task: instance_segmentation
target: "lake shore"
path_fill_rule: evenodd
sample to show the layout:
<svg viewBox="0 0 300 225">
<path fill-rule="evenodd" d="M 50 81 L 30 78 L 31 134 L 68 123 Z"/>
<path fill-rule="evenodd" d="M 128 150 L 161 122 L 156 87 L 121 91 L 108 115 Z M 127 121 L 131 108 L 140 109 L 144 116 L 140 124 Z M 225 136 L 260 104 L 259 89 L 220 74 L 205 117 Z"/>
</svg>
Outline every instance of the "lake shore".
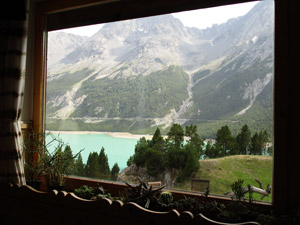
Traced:
<svg viewBox="0 0 300 225">
<path fill-rule="evenodd" d="M 131 134 L 133 133 L 125 132 L 112 132 L 90 131 L 45 131 L 55 134 L 79 134 L 83 135 L 90 134 L 96 134 L 107 135 L 111 137 L 120 138 L 134 139 L 138 140 L 143 137 L 147 138 L 145 139 L 147 140 L 151 140 L 153 136 L 154 135 Z M 213 143 L 216 141 L 213 139 L 205 139 L 205 142 L 211 141 Z M 185 142 L 186 141 L 190 139 L 188 137 L 184 137 Z M 163 139 L 167 138 L 167 135 L 162 135 Z"/>
<path fill-rule="evenodd" d="M 152 139 L 152 135 L 147 135 L 133 134 L 126 132 L 110 132 L 86 131 L 45 131 L 55 134 L 83 134 L 81 135 L 90 134 L 98 134 L 107 135 L 112 137 L 121 138 L 135 139 L 138 140 L 143 137 L 144 137 L 148 140 L 150 140 Z"/>
</svg>

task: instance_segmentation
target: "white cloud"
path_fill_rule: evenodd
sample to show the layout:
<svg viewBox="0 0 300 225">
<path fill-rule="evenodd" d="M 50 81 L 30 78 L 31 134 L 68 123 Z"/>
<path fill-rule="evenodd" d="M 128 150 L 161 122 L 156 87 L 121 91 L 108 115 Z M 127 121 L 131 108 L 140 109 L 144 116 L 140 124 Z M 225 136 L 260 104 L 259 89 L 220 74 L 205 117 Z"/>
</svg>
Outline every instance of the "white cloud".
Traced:
<svg viewBox="0 0 300 225">
<path fill-rule="evenodd" d="M 70 33 L 83 36 L 91 36 L 99 31 L 103 26 L 103 24 L 95 24 L 97 25 L 92 25 L 79 27 L 67 29 L 61 30 L 58 31 L 64 31 L 62 32 Z"/>
<path fill-rule="evenodd" d="M 175 17 L 181 20 L 184 25 L 187 26 L 192 27 L 196 27 L 202 29 L 206 29 L 204 28 L 210 27 L 214 24 L 219 24 L 224 23 L 228 20 L 232 18 L 234 18 L 245 15 L 248 12 L 259 2 L 257 1 L 254 2 L 244 3 L 225 6 L 216 7 L 204 9 L 188 11 L 171 14 Z"/>
</svg>

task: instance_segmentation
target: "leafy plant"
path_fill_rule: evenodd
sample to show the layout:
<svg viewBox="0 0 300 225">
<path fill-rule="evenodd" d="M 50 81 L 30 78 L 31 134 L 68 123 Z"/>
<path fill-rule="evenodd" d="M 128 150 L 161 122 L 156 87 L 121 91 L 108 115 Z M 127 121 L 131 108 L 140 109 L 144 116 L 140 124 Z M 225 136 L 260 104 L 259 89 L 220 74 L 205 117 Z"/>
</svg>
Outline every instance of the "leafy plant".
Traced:
<svg viewBox="0 0 300 225">
<path fill-rule="evenodd" d="M 94 196 L 90 199 L 95 200 L 105 198 L 111 198 L 111 194 L 106 192 L 103 187 L 99 186 L 95 188 L 94 188 L 93 192 Z"/>
<path fill-rule="evenodd" d="M 46 180 L 48 187 L 55 186 L 63 186 L 65 182 L 65 175 L 70 174 L 73 168 L 74 164 L 74 159 L 79 155 L 81 151 L 73 157 L 70 147 L 65 145 L 61 139 L 57 138 L 51 133 L 37 132 L 32 131 L 27 137 L 24 141 L 23 147 L 23 151 L 25 155 L 25 172 L 28 183 L 33 183 L 40 180 L 42 175 L 46 176 Z M 55 145 L 53 152 L 50 149 L 52 145 Z M 50 135 L 50 140 L 46 142 L 46 140 Z M 61 150 L 65 146 L 65 151 Z"/>
<path fill-rule="evenodd" d="M 23 148 L 23 152 L 25 155 L 25 170 L 26 180 L 29 181 L 39 181 L 44 172 L 44 169 L 43 158 L 45 150 L 47 147 L 45 144 L 45 134 L 41 132 L 34 132 L 33 129 L 29 135 L 24 139 Z"/>
<path fill-rule="evenodd" d="M 160 209 L 164 208 L 164 205 L 160 202 L 158 197 L 160 192 L 165 186 L 165 185 L 155 189 L 151 186 L 153 185 L 148 185 L 144 182 L 138 177 L 138 179 L 140 183 L 138 185 L 134 186 L 131 185 L 127 183 L 126 184 L 128 187 L 124 194 L 125 202 L 134 202 L 148 209 L 151 207 L 151 209 L 155 209 L 160 208 Z"/>
<path fill-rule="evenodd" d="M 175 209 L 180 212 L 187 211 L 189 211 L 196 215 L 202 211 L 204 206 L 203 205 L 199 200 L 195 198 L 189 198 L 191 197 L 186 198 L 186 197 L 182 199 L 181 199 L 170 204 L 169 203 L 169 208 L 174 209 Z"/>
<path fill-rule="evenodd" d="M 74 194 L 78 196 L 79 197 L 86 199 L 91 199 L 93 196 L 93 188 L 86 185 L 83 185 L 78 188 L 74 190 Z"/>
<path fill-rule="evenodd" d="M 48 186 L 49 187 L 64 186 L 65 184 L 65 175 L 69 175 L 65 173 L 64 166 L 64 158 L 62 150 L 62 144 L 59 144 L 56 148 L 52 154 L 48 150 L 44 158 L 45 162 L 45 173 L 46 179 Z"/>
<path fill-rule="evenodd" d="M 64 146 L 65 148 L 65 143 L 60 139 L 55 137 L 53 134 L 50 133 L 46 134 L 51 136 L 51 139 L 47 144 L 44 150 L 43 157 L 41 158 L 43 166 L 44 166 L 44 173 L 48 187 L 49 188 L 56 187 L 63 187 L 65 184 L 65 176 L 69 175 L 71 171 L 71 169 L 69 164 L 70 156 L 72 161 L 73 160 L 84 150 L 78 151 L 80 152 L 73 156 L 68 154 L 67 157 L 62 150 Z M 54 144 L 55 146 L 53 151 L 50 150 L 50 146 Z"/>
<path fill-rule="evenodd" d="M 111 194 L 106 192 L 103 187 L 99 186 L 94 188 L 86 185 L 83 185 L 78 188 L 74 190 L 74 194 L 78 196 L 79 197 L 90 200 L 96 200 L 104 198 L 111 198 Z"/>
<path fill-rule="evenodd" d="M 235 197 L 238 201 L 242 201 L 244 198 L 245 192 L 244 194 L 243 185 L 244 181 L 240 179 L 237 180 L 239 181 L 235 181 L 231 186 L 232 192 L 233 190 L 234 196 L 232 197 Z"/>
</svg>

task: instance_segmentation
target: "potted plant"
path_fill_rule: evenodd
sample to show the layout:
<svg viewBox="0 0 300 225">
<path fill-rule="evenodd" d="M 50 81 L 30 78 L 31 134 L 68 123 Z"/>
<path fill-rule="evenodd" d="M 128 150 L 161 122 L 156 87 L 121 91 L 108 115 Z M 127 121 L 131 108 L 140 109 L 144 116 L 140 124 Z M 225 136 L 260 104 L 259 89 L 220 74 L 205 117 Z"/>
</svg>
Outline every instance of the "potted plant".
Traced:
<svg viewBox="0 0 300 225">
<path fill-rule="evenodd" d="M 164 185 L 157 188 L 153 188 L 153 186 L 148 184 L 144 182 L 138 177 L 137 177 L 139 181 L 138 185 L 133 186 L 127 183 L 125 184 L 129 187 L 125 191 L 123 196 L 124 202 L 133 202 L 147 209 L 150 209 L 156 211 L 166 211 L 168 210 L 167 205 L 163 202 L 162 202 L 160 197 L 159 197 L 161 194 L 161 190 L 166 186 Z"/>
<path fill-rule="evenodd" d="M 95 187 L 90 187 L 86 185 L 83 185 L 78 188 L 74 190 L 74 194 L 84 199 L 91 200 L 97 200 L 105 198 L 111 199 L 111 194 L 106 192 L 102 186 Z"/>
<path fill-rule="evenodd" d="M 44 141 L 45 137 L 44 133 L 40 132 L 36 133 L 33 131 L 24 139 L 23 146 L 23 150 L 25 161 L 24 167 L 25 171 L 26 183 L 37 190 L 39 190 L 42 180 L 41 182 L 41 177 L 44 173 L 44 169 L 43 158 L 46 146 Z"/>
<path fill-rule="evenodd" d="M 44 169 L 44 175 L 46 179 L 48 190 L 52 190 L 55 189 L 59 191 L 64 190 L 65 184 L 66 181 L 65 176 L 67 176 L 71 173 L 73 169 L 72 165 L 68 165 L 68 158 L 63 151 L 63 146 L 66 150 L 67 145 L 58 137 L 57 139 L 53 134 L 49 133 L 47 134 L 51 136 L 51 140 L 47 143 L 44 154 L 42 158 L 42 162 Z M 71 155 L 72 160 L 76 158 L 83 150 L 80 150 L 75 156 Z M 54 145 L 54 149 L 50 150 L 52 145 Z"/>
<path fill-rule="evenodd" d="M 41 176 L 44 176 L 49 190 L 55 189 L 59 191 L 64 189 L 65 183 L 65 176 L 71 174 L 72 168 L 68 165 L 66 157 L 63 151 L 63 147 L 67 147 L 64 143 L 59 137 L 55 137 L 52 133 L 36 132 L 32 131 L 27 137 L 24 142 L 23 147 L 23 151 L 25 155 L 25 170 L 26 180 L 27 184 L 38 190 L 42 181 L 41 180 Z M 81 151 L 79 153 L 71 157 L 76 158 Z"/>
<path fill-rule="evenodd" d="M 65 185 L 65 181 L 64 160 L 64 156 L 62 150 L 62 146 L 63 145 L 59 144 L 52 153 L 47 149 L 45 153 L 44 159 L 45 173 L 44 173 L 46 180 L 48 190 L 52 190 L 55 189 L 59 191 L 64 190 Z"/>
</svg>

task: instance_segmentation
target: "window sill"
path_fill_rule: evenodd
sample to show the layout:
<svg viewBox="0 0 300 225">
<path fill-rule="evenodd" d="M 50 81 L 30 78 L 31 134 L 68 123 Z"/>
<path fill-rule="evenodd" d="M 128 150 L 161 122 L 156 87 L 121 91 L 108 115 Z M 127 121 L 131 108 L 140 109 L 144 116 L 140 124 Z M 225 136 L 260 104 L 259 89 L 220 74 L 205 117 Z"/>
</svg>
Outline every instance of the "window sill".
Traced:
<svg viewBox="0 0 300 225">
<path fill-rule="evenodd" d="M 0 197 L 6 205 L 0 213 L 2 220 L 9 221 L 13 218 L 14 223 L 37 224 L 92 224 L 100 222 L 104 224 L 134 224 L 145 225 L 184 224 L 188 225 L 197 224 L 231 224 L 229 223 L 222 223 L 211 220 L 202 214 L 194 215 L 190 212 L 185 211 L 180 213 L 176 210 L 172 210 L 167 212 L 159 212 L 146 209 L 134 203 L 124 203 L 120 201 L 112 201 L 108 199 L 94 200 L 87 200 L 79 198 L 72 193 L 54 191 L 49 193 L 37 191 L 28 186 L 4 185 L 0 185 Z M 255 222 L 244 223 L 247 224 L 259 224 Z"/>
<path fill-rule="evenodd" d="M 128 186 L 124 183 L 119 182 L 115 181 L 110 181 L 90 178 L 73 176 L 69 176 L 67 177 L 66 178 L 66 191 L 71 192 L 75 189 L 80 187 L 82 185 L 87 185 L 93 187 L 101 186 L 106 190 L 113 196 L 119 196 L 119 194 L 123 192 L 127 187 Z M 205 200 L 212 201 L 216 201 L 219 203 L 227 204 L 232 200 L 228 197 L 218 195 L 214 195 L 212 194 L 207 197 L 203 197 L 203 193 L 199 192 L 186 191 L 182 190 L 169 189 L 165 189 L 163 190 L 171 192 L 175 200 L 192 197 L 190 198 L 196 198 L 200 200 L 205 198 Z M 269 208 L 270 209 L 272 208 L 272 204 L 268 202 L 256 201 L 255 204 L 265 208 L 265 209 Z M 43 189 L 41 190 L 45 191 L 46 185 L 43 185 Z"/>
</svg>

